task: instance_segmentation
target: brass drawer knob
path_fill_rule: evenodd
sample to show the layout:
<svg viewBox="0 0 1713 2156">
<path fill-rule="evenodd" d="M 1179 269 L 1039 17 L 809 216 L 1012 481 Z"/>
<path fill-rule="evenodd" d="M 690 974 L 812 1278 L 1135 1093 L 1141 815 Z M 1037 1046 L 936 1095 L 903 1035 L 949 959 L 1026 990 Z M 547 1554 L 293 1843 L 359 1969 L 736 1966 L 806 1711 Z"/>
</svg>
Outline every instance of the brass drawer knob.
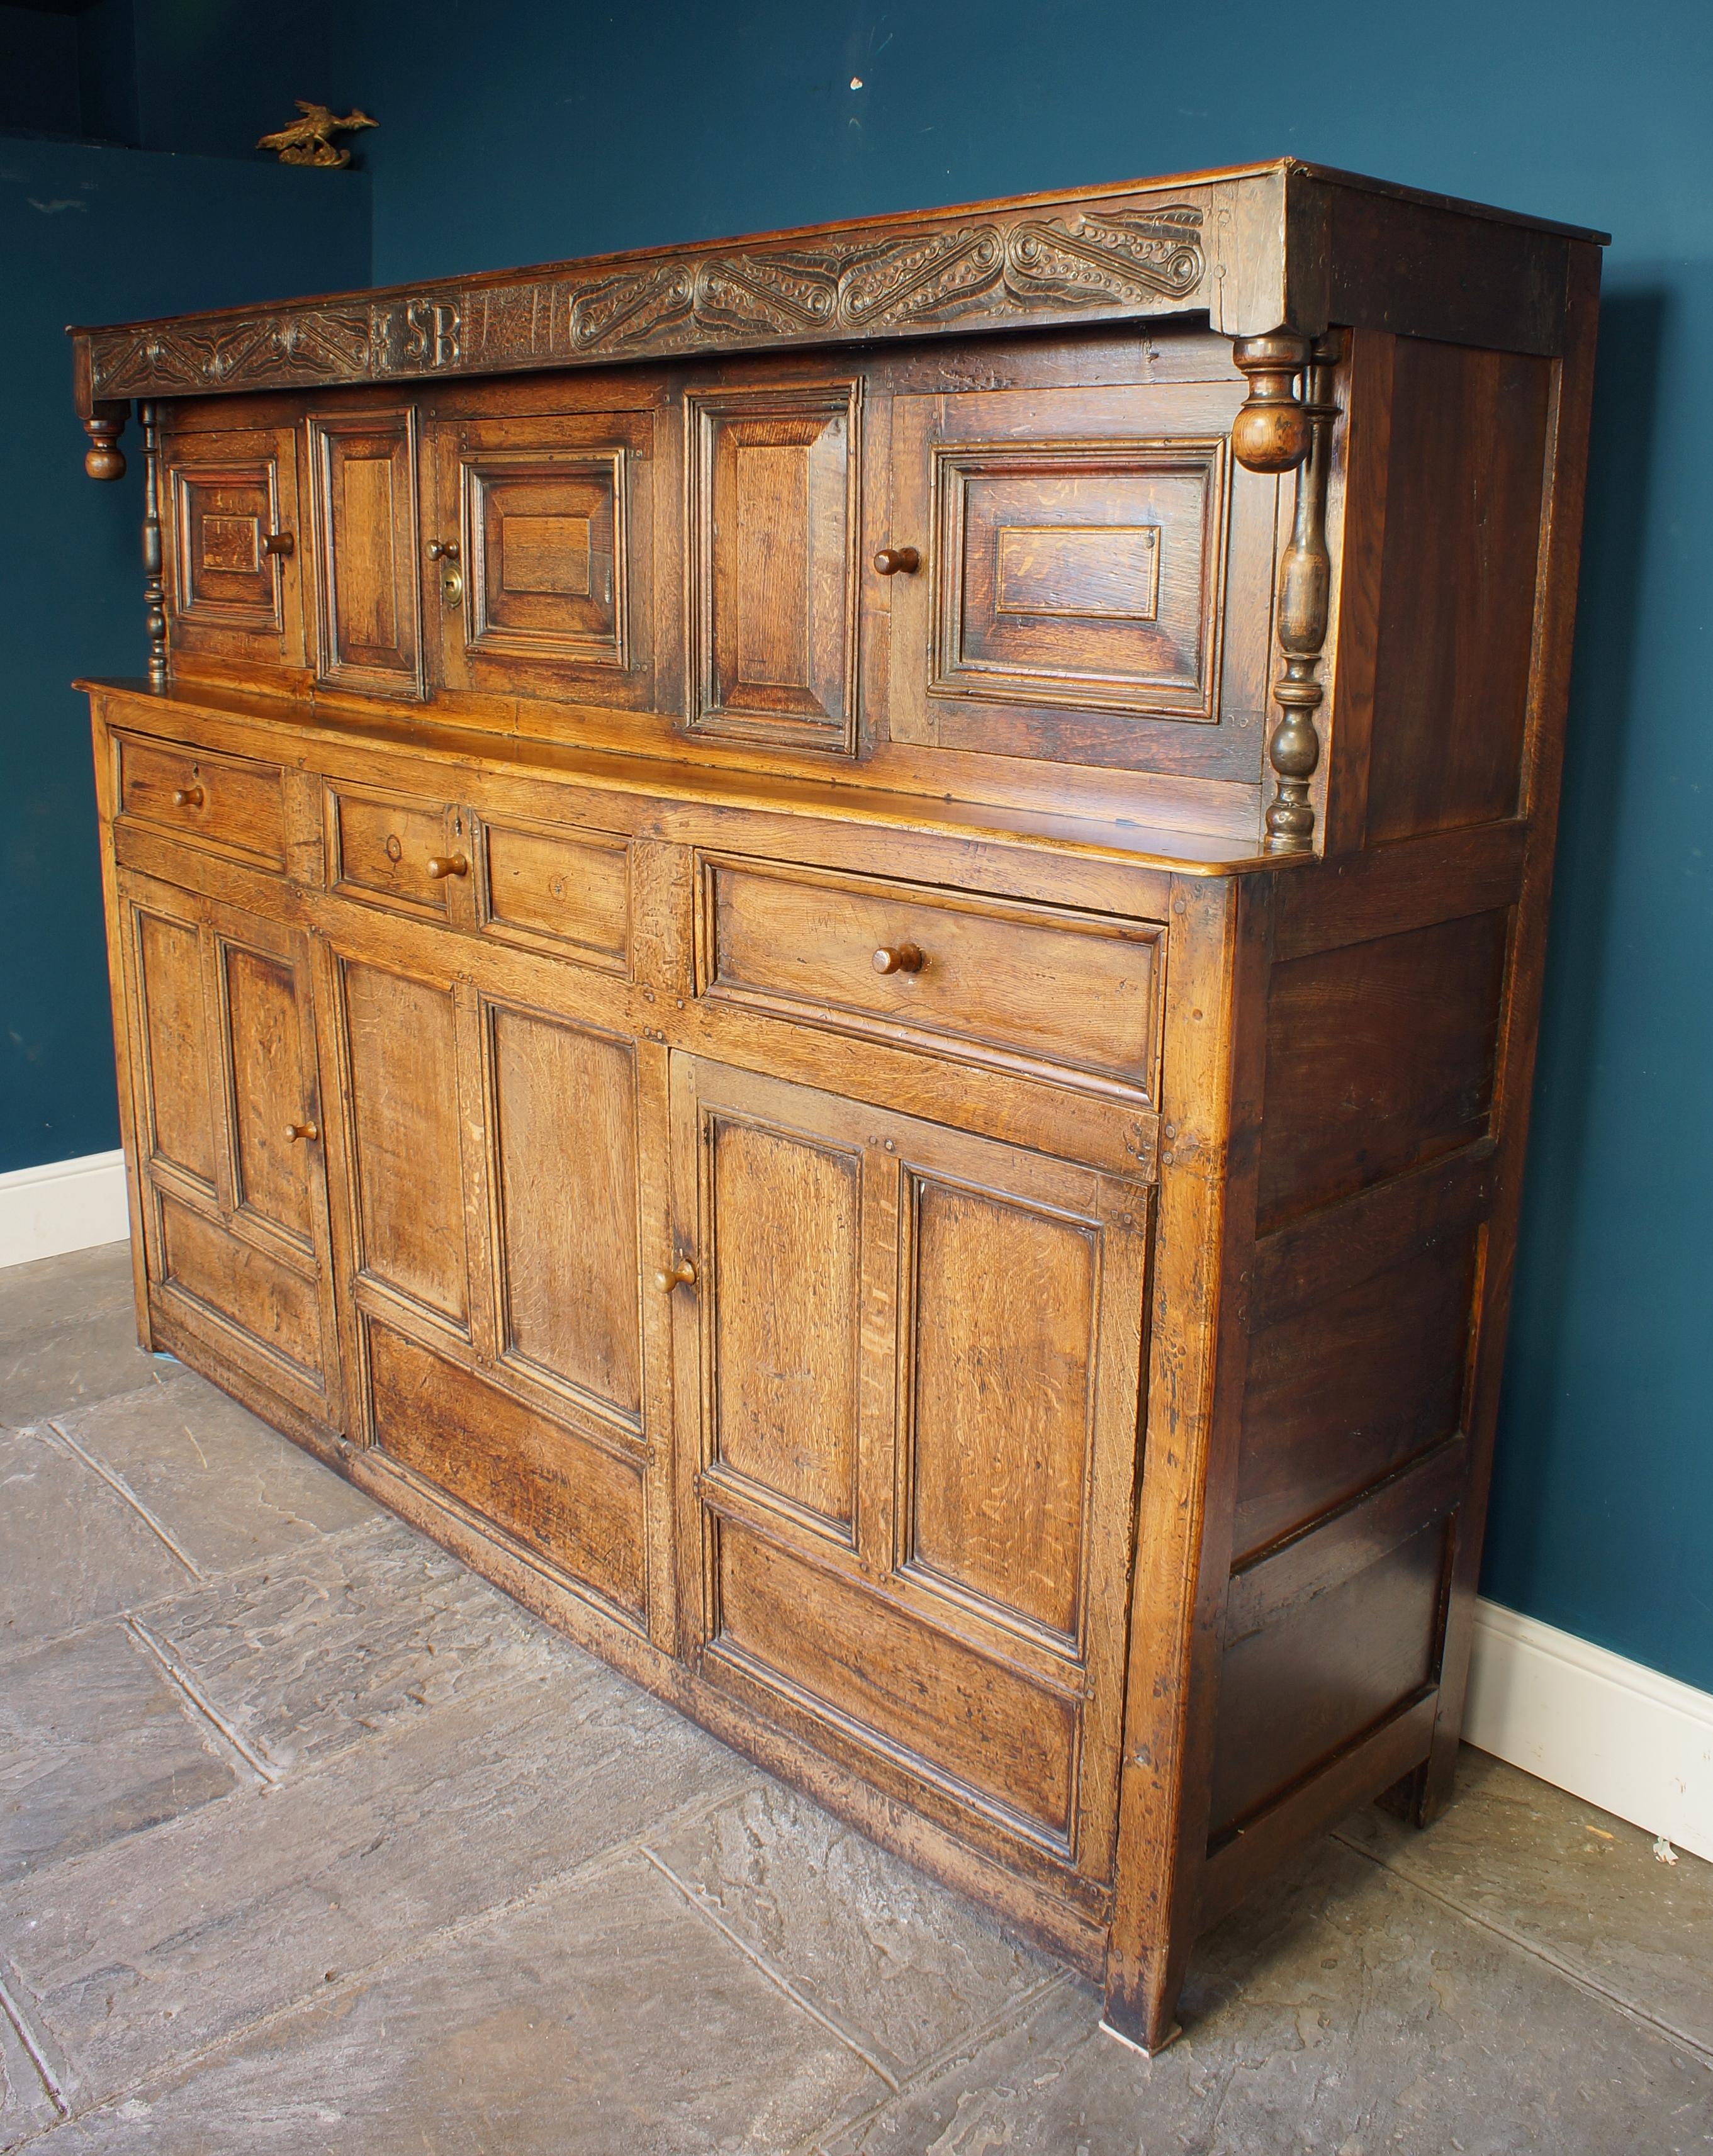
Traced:
<svg viewBox="0 0 1713 2156">
<path fill-rule="evenodd" d="M 669 1294 L 680 1286 L 695 1286 L 698 1278 L 697 1269 L 693 1260 L 686 1256 L 676 1260 L 669 1270 L 657 1272 L 654 1277 L 657 1289 L 664 1294 Z"/>
<path fill-rule="evenodd" d="M 313 1141 L 320 1137 L 318 1123 L 312 1121 L 288 1123 L 285 1127 L 285 1135 L 287 1142 Z"/>
<path fill-rule="evenodd" d="M 456 562 L 459 557 L 459 545 L 456 540 L 445 541 L 436 539 L 427 542 L 425 552 L 429 561 Z"/>
<path fill-rule="evenodd" d="M 427 875 L 432 880 L 442 880 L 450 877 L 464 877 L 469 873 L 469 861 L 462 851 L 446 857 L 430 857 L 426 865 Z"/>
<path fill-rule="evenodd" d="M 877 973 L 884 975 L 900 973 L 914 974 L 921 971 L 926 963 L 925 953 L 914 943 L 906 942 L 893 947 L 883 947 L 875 950 L 873 955 L 873 965 Z"/>
<path fill-rule="evenodd" d="M 201 808 L 205 801 L 204 789 L 200 783 L 194 783 L 189 786 L 175 788 L 172 797 L 173 806 L 179 808 Z"/>
<path fill-rule="evenodd" d="M 874 557 L 874 567 L 881 576 L 915 573 L 921 565 L 919 549 L 913 547 L 880 549 Z"/>
<path fill-rule="evenodd" d="M 289 531 L 281 531 L 264 534 L 261 542 L 264 556 L 281 558 L 289 557 L 295 552 L 295 535 Z"/>
</svg>

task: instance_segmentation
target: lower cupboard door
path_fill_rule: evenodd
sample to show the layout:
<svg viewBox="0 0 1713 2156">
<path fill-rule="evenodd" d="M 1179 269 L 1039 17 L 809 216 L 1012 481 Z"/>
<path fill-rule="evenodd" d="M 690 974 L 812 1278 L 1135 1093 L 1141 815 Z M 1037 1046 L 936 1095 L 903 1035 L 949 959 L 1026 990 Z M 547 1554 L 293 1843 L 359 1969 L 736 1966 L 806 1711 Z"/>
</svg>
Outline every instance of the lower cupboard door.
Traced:
<svg viewBox="0 0 1713 2156">
<path fill-rule="evenodd" d="M 514 1004 L 426 966 L 411 972 L 348 949 L 339 954 L 336 989 L 346 1099 L 353 1300 L 361 1331 L 366 1435 L 378 1449 L 474 1519 L 633 1623 L 646 1617 L 650 1578 L 642 1311 L 639 1278 L 639 1085 L 635 1044 L 592 1025 Z"/>
<path fill-rule="evenodd" d="M 690 1647 L 704 1672 L 916 1805 L 1013 1858 L 1029 1848 L 1097 1881 L 1110 1876 L 1136 1440 L 1148 1194 L 1095 1171 L 806 1089 L 677 1055 L 672 1075 L 673 1199 L 680 1265 L 674 1340 L 686 1525 L 701 1554 L 701 1591 Z"/>
</svg>

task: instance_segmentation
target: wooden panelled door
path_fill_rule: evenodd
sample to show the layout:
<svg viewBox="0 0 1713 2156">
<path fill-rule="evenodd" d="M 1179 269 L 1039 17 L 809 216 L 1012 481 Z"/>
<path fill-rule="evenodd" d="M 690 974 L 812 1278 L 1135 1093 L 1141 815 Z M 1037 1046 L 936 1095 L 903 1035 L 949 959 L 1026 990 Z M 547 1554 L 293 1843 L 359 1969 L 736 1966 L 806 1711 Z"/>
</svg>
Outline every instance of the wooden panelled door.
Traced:
<svg viewBox="0 0 1713 2156">
<path fill-rule="evenodd" d="M 429 959 L 427 942 L 347 933 L 330 953 L 330 994 L 346 1117 L 341 1139 L 359 1383 L 358 1427 L 392 1459 L 636 1625 L 648 1614 L 649 1582 L 643 1332 L 639 1291 L 637 1053 L 633 1044 L 589 1024 L 517 1004 Z"/>
<path fill-rule="evenodd" d="M 428 643 L 434 679 L 451 690 L 574 696 L 603 705 L 646 705 L 654 688 L 652 411 L 620 410 L 472 421 L 434 420 L 425 429 L 428 550 L 437 573 L 431 581 Z"/>
<path fill-rule="evenodd" d="M 129 980 L 143 1219 L 151 1294 L 167 1315 L 211 1337 L 269 1389 L 329 1427 L 338 1424 L 337 1358 L 308 947 L 300 932 L 128 871 L 121 876 L 124 963 Z"/>
<path fill-rule="evenodd" d="M 684 1545 L 701 1589 L 685 1596 L 686 1650 L 710 1677 L 813 1729 L 818 1742 L 968 1831 L 972 1808 L 990 1841 L 1108 1877 L 1119 1737 L 1128 1539 L 1135 1487 L 1147 1194 L 1095 1171 L 788 1084 L 674 1054 L 671 1104 L 675 1249 L 661 1281 L 674 1298 Z"/>
</svg>

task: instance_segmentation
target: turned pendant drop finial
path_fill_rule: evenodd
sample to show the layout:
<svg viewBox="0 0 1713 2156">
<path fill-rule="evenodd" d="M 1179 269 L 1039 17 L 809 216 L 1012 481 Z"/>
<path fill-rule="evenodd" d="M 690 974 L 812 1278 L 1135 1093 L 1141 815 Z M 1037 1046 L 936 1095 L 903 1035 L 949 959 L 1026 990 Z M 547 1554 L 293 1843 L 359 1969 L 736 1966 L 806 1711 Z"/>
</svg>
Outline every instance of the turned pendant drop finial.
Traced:
<svg viewBox="0 0 1713 2156">
<path fill-rule="evenodd" d="M 1310 448 L 1311 424 L 1308 412 L 1295 393 L 1295 378 L 1308 363 L 1311 346 L 1307 339 L 1283 329 L 1265 335 L 1234 340 L 1233 349 L 1233 363 L 1249 377 L 1249 393 L 1232 427 L 1232 444 L 1238 462 L 1249 470 L 1280 474 L 1300 466 Z"/>
<path fill-rule="evenodd" d="M 96 401 L 84 424 L 91 444 L 84 458 L 85 475 L 93 480 L 113 482 L 125 476 L 126 460 L 117 445 L 131 409 L 129 401 Z"/>
</svg>

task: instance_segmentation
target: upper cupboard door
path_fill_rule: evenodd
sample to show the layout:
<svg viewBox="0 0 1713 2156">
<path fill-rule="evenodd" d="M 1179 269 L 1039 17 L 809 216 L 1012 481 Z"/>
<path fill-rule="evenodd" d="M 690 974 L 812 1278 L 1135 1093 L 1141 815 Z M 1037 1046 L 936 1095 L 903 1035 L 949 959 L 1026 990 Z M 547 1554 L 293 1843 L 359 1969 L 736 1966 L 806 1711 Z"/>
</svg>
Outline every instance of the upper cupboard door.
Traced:
<svg viewBox="0 0 1713 2156">
<path fill-rule="evenodd" d="M 1228 433 L 1242 389 L 1219 381 L 897 396 L 893 407 L 894 491 L 887 546 L 915 562 L 890 574 L 891 737 L 963 750 L 1254 780 L 1259 771 L 1277 485 L 1234 468 Z"/>
<path fill-rule="evenodd" d="M 847 381 L 691 392 L 687 396 L 686 723 L 693 732 L 851 754 L 856 747 L 859 382 Z"/>
<path fill-rule="evenodd" d="M 303 660 L 295 450 L 290 429 L 189 432 L 167 439 L 164 454 L 165 527 L 170 558 L 167 584 L 171 639 L 175 656 L 238 660 L 247 665 L 300 666 Z"/>
<path fill-rule="evenodd" d="M 460 423 L 443 420 L 431 429 L 432 489 L 428 544 L 436 567 L 429 603 L 438 608 L 439 677 L 450 687 L 637 707 L 653 701 L 651 462 L 653 413 L 642 410 Z"/>
<path fill-rule="evenodd" d="M 380 411 L 348 410 L 310 417 L 307 427 L 315 562 L 315 629 L 317 676 L 328 685 L 415 700 L 423 696 L 419 590 L 416 413 L 409 408 Z"/>
</svg>

